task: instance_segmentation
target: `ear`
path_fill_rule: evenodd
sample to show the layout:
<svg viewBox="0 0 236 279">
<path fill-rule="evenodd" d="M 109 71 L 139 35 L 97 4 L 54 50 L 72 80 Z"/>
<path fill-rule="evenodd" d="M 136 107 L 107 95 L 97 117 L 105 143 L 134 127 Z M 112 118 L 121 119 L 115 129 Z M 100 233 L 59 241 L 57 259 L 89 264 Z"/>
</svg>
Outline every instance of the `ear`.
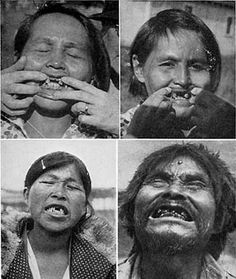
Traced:
<svg viewBox="0 0 236 279">
<path fill-rule="evenodd" d="M 140 64 L 138 60 L 138 57 L 135 53 L 132 57 L 132 63 L 134 71 L 134 73 L 139 82 L 144 83 L 145 81 L 145 79 L 143 73 L 143 68 Z"/>
<path fill-rule="evenodd" d="M 28 188 L 25 187 L 23 191 L 24 199 L 27 204 L 28 204 L 28 200 L 29 192 Z"/>
</svg>

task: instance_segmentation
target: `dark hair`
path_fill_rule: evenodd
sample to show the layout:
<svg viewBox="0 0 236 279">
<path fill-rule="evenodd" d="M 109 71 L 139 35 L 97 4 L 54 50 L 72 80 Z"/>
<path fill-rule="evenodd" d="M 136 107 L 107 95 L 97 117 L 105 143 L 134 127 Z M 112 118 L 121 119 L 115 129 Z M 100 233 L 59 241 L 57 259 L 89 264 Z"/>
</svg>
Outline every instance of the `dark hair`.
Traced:
<svg viewBox="0 0 236 279">
<path fill-rule="evenodd" d="M 80 159 L 75 156 L 65 152 L 59 151 L 51 153 L 50 153 L 43 156 L 39 158 L 32 164 L 27 173 L 25 179 L 25 188 L 27 188 L 29 192 L 32 185 L 38 177 L 39 177 L 44 173 L 48 171 L 53 169 L 57 169 L 71 164 L 74 164 L 76 170 L 80 176 L 81 179 L 85 190 L 86 195 L 87 199 L 91 191 L 91 181 L 90 176 L 85 165 Z"/>
<path fill-rule="evenodd" d="M 88 219 L 94 215 L 94 210 L 88 199 L 91 191 L 91 181 L 90 176 L 84 163 L 80 159 L 73 155 L 62 151 L 58 151 L 56 152 L 50 153 L 40 157 L 32 164 L 27 173 L 25 179 L 25 190 L 29 192 L 32 185 L 38 177 L 39 177 L 44 173 L 50 170 L 60 168 L 72 164 L 75 166 L 76 170 L 79 174 L 82 181 L 86 196 L 86 212 L 81 218 L 77 224 L 74 230 L 80 231 L 83 225 Z"/>
<path fill-rule="evenodd" d="M 89 19 L 76 10 L 71 8 L 65 8 L 62 4 L 50 2 L 48 2 L 38 9 L 36 13 L 27 17 L 21 24 L 17 32 L 15 37 L 14 48 L 16 57 L 19 59 L 26 43 L 29 38 L 31 31 L 31 29 L 35 21 L 41 16 L 52 13 L 60 13 L 68 15 L 73 17 L 81 23 L 85 29 L 88 35 L 90 43 L 92 61 L 93 63 L 93 68 L 95 76 L 94 78 L 95 82 L 95 86 L 105 91 L 108 91 L 110 82 L 110 62 L 108 54 L 101 36 Z"/>
<path fill-rule="evenodd" d="M 217 88 L 220 80 L 221 72 L 221 56 L 218 44 L 213 33 L 212 32 L 201 19 L 194 15 L 182 10 L 174 9 L 168 9 L 160 12 L 155 16 L 148 20 L 139 30 L 131 46 L 130 53 L 130 63 L 133 74 L 132 79 L 131 77 L 130 92 L 135 96 L 147 97 L 146 88 L 144 84 L 138 81 L 134 74 L 132 59 L 133 55 L 137 55 L 140 66 L 144 65 L 149 55 L 161 37 L 168 37 L 168 29 L 173 35 L 181 29 L 192 31 L 196 32 L 206 51 L 208 63 L 210 67 L 211 85 L 211 91 L 214 92 Z"/>
<path fill-rule="evenodd" d="M 125 191 L 121 193 L 121 203 L 119 215 L 123 226 L 127 229 L 128 235 L 135 238 L 134 221 L 134 206 L 136 197 L 147 175 L 158 166 L 162 169 L 174 160 L 177 156 L 188 156 L 196 162 L 206 171 L 208 175 L 214 190 L 214 195 L 216 206 L 215 224 L 222 225 L 222 230 L 219 234 L 212 235 L 207 248 L 210 253 L 216 258 L 218 258 L 225 245 L 227 233 L 232 232 L 236 227 L 236 211 L 235 207 L 236 203 L 236 197 L 235 180 L 225 163 L 219 158 L 219 154 L 212 153 L 205 147 L 201 144 L 199 145 L 187 143 L 188 144 L 177 144 L 166 147 L 151 154 L 141 163 Z"/>
</svg>

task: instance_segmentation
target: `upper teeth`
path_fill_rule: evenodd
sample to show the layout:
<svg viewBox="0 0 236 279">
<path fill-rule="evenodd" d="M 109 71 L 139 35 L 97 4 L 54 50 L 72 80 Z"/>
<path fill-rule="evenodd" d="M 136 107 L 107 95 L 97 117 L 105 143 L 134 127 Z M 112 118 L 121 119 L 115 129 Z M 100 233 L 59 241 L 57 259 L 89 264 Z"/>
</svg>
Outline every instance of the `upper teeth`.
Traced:
<svg viewBox="0 0 236 279">
<path fill-rule="evenodd" d="M 49 78 L 43 83 L 42 87 L 46 88 L 47 89 L 51 89 L 56 90 L 61 89 L 62 86 L 65 86 L 66 89 L 68 87 L 65 85 L 64 84 L 60 78 L 51 79 Z"/>
<path fill-rule="evenodd" d="M 61 207 L 60 209 L 56 207 L 51 207 L 46 210 L 47 212 L 59 215 L 65 215 L 65 213 L 63 209 Z"/>
<path fill-rule="evenodd" d="M 168 217 L 169 216 L 179 218 L 185 220 L 188 218 L 187 214 L 183 211 L 176 212 L 175 210 L 163 209 L 157 209 L 159 210 L 155 213 L 154 211 L 154 216 L 158 218 L 164 217 Z"/>
</svg>

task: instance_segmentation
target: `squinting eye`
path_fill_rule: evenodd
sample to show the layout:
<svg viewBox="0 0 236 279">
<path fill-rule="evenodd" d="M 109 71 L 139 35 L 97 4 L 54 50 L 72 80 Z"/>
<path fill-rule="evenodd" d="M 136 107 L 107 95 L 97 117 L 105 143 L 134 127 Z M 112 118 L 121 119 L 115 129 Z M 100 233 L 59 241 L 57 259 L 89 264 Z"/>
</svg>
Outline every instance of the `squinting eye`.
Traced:
<svg viewBox="0 0 236 279">
<path fill-rule="evenodd" d="M 44 184 L 52 185 L 56 183 L 53 181 L 48 181 L 42 180 L 44 181 L 40 181 L 39 183 Z"/>
<path fill-rule="evenodd" d="M 191 69 L 195 71 L 200 71 L 207 70 L 208 66 L 203 64 L 197 63 L 193 64 L 190 66 L 190 70 Z"/>
<path fill-rule="evenodd" d="M 175 63 L 171 61 L 166 61 L 168 62 L 164 62 L 159 65 L 162 67 L 174 67 L 175 65 Z"/>
<path fill-rule="evenodd" d="M 200 181 L 192 181 L 194 182 L 190 182 L 186 184 L 186 187 L 193 189 L 201 189 L 206 188 L 206 184 Z"/>
<path fill-rule="evenodd" d="M 65 188 L 69 188 L 68 189 L 73 191 L 74 190 L 82 191 L 81 187 L 78 185 L 69 184 L 65 186 L 67 187 Z"/>
</svg>

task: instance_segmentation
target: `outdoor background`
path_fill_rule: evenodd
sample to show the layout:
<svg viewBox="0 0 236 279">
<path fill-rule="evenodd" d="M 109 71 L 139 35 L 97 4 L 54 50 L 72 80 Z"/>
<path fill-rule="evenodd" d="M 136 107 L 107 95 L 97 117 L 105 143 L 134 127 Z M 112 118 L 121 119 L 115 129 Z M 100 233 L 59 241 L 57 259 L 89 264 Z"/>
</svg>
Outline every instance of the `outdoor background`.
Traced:
<svg viewBox="0 0 236 279">
<path fill-rule="evenodd" d="M 219 87 L 216 93 L 219 96 L 230 103 L 235 105 L 235 24 L 235 5 L 234 1 L 170 1 L 166 0 L 162 1 L 147 1 L 125 0 L 121 0 L 120 4 L 121 26 L 121 112 L 124 112 L 137 104 L 138 100 L 132 97 L 128 92 L 130 76 L 129 49 L 132 42 L 140 27 L 151 17 L 163 10 L 172 8 L 183 9 L 201 18 L 207 25 L 215 35 L 219 45 L 222 56 L 222 75 Z"/>
<path fill-rule="evenodd" d="M 105 217 L 115 228 L 116 193 L 116 142 L 112 140 L 89 140 L 85 141 L 71 140 L 7 140 L 1 142 L 1 211 L 9 213 L 13 210 L 25 211 L 26 207 L 23 197 L 24 180 L 28 170 L 34 161 L 43 155 L 57 151 L 64 151 L 73 154 L 82 160 L 86 166 L 90 175 L 92 182 L 92 192 L 90 198 L 92 204 L 95 210 L 96 215 Z"/>
<path fill-rule="evenodd" d="M 166 146 L 173 144 L 185 142 L 192 142 L 194 141 L 160 140 L 125 140 L 120 140 L 118 144 L 118 185 L 119 193 L 126 188 L 129 182 L 132 178 L 137 168 L 143 160 L 146 157 L 153 152 Z M 234 141 L 221 140 L 221 141 L 201 141 L 194 142 L 197 143 L 202 143 L 207 146 L 209 150 L 220 153 L 220 157 L 226 162 L 229 167 L 232 174 L 236 175 L 236 142 Z M 232 272 L 236 277 L 236 267 L 235 263 L 236 255 L 236 232 L 234 232 L 229 238 L 224 252 L 221 259 L 227 271 Z M 119 262 L 122 262 L 128 255 L 132 246 L 132 240 L 127 236 L 126 232 L 122 227 L 119 221 L 118 232 L 118 238 L 119 244 L 118 249 L 119 255 Z M 119 198 L 121 195 L 119 194 Z"/>
</svg>

